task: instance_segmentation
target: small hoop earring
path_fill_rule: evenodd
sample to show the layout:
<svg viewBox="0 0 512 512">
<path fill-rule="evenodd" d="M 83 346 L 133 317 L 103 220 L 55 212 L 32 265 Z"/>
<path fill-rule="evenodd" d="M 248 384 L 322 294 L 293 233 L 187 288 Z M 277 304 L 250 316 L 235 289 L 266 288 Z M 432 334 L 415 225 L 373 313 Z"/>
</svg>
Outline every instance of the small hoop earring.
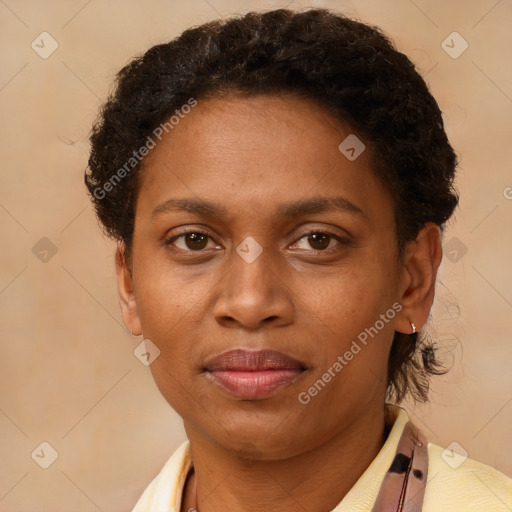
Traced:
<svg viewBox="0 0 512 512">
<path fill-rule="evenodd" d="M 411 322 L 411 326 L 413 330 L 414 331 L 410 334 L 412 334 L 416 333 L 416 328 L 415 324 Z"/>
</svg>

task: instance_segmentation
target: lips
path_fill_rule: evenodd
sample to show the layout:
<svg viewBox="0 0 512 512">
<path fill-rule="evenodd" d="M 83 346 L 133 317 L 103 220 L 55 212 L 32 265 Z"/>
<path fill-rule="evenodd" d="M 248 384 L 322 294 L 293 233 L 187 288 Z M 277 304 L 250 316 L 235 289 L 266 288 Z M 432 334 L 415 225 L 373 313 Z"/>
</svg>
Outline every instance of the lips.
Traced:
<svg viewBox="0 0 512 512">
<path fill-rule="evenodd" d="M 280 389 L 296 381 L 303 373 L 307 369 L 305 365 L 295 359 L 275 350 L 264 350 L 252 351 L 244 349 L 235 349 L 223 353 L 207 361 L 205 368 L 205 375 L 213 383 L 229 394 L 239 399 L 254 400 L 267 398 L 274 394 Z"/>
</svg>

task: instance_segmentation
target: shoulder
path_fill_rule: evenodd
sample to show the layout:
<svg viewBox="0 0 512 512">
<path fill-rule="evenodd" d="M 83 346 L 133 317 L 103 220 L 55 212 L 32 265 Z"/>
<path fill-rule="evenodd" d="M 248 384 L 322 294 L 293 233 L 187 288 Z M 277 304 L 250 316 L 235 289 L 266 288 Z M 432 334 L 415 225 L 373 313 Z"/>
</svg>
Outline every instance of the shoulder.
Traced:
<svg viewBox="0 0 512 512">
<path fill-rule="evenodd" d="M 427 483 L 424 502 L 424 512 L 455 512 L 484 511 L 503 512 L 512 510 L 512 479 L 503 473 L 492 467 L 470 458 L 463 457 L 452 451 L 448 451 L 433 443 L 428 443 L 428 450 L 429 457 Z"/>
<path fill-rule="evenodd" d="M 132 512 L 161 512 L 174 511 L 181 501 L 181 493 L 188 469 L 191 463 L 190 450 L 190 444 L 188 440 L 181 444 L 167 461 L 157 476 L 152 480 L 143 493 Z"/>
</svg>

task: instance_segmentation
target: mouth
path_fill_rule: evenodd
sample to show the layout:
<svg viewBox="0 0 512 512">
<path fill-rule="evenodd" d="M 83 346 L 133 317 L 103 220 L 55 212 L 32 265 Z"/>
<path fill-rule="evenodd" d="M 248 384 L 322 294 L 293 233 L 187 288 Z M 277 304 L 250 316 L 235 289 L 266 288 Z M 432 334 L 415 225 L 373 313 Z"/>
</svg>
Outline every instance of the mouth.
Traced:
<svg viewBox="0 0 512 512">
<path fill-rule="evenodd" d="M 213 383 L 235 398 L 246 400 L 260 400 L 270 397 L 278 391 L 299 379 L 307 369 L 305 365 L 295 359 L 275 350 L 265 350 L 251 351 L 244 349 L 235 349 L 224 353 L 208 361 L 204 370 L 207 378 Z"/>
</svg>

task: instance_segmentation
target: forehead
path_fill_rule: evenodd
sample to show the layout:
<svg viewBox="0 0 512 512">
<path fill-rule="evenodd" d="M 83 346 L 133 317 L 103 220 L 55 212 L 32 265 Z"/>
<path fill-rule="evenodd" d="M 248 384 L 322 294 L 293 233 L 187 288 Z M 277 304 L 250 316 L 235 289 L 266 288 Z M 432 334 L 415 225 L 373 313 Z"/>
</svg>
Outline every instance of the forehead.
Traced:
<svg viewBox="0 0 512 512">
<path fill-rule="evenodd" d="M 266 164 L 265 154 L 272 158 L 276 152 L 290 160 L 303 158 L 321 160 L 321 156 L 338 155 L 338 146 L 342 139 L 352 132 L 349 126 L 338 119 L 324 106 L 313 100 L 291 95 L 259 95 L 248 97 L 237 96 L 199 100 L 197 105 L 179 119 L 173 116 L 178 123 L 163 134 L 163 139 L 147 159 L 149 163 L 167 149 L 172 149 L 177 157 L 179 149 L 188 150 L 188 157 L 191 161 L 204 158 L 215 160 L 216 155 L 221 160 L 231 152 L 231 156 L 249 159 L 255 155 Z M 325 153 L 327 147 L 329 152 Z"/>
<path fill-rule="evenodd" d="M 323 106 L 314 101 L 291 96 L 261 96 L 200 100 L 190 112 L 181 116 L 179 123 L 166 133 L 143 162 L 139 193 L 140 205 L 149 207 L 173 197 L 192 197 L 222 201 L 227 207 L 240 208 L 242 200 L 256 208 L 269 203 L 285 203 L 308 197 L 340 195 L 357 200 L 364 211 L 370 204 L 385 203 L 389 207 L 389 201 L 371 167 L 370 155 L 366 148 L 352 161 L 338 147 L 346 140 L 354 142 L 359 140 L 348 125 L 339 120 Z"/>
</svg>

